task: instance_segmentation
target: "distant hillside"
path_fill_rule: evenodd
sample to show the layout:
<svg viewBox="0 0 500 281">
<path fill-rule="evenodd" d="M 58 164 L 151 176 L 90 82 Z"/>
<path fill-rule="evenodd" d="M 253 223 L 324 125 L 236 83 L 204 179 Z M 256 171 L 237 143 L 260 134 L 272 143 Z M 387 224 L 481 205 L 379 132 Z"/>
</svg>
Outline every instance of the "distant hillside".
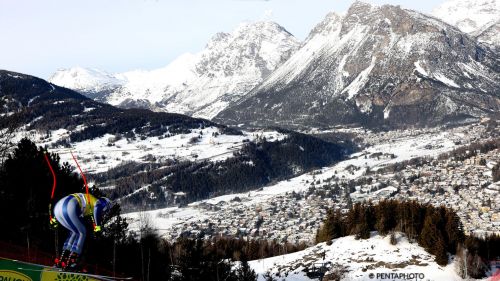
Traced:
<svg viewBox="0 0 500 281">
<path fill-rule="evenodd" d="M 127 207 L 139 206 L 145 208 L 153 209 L 180 204 L 184 204 L 221 195 L 248 191 L 262 187 L 274 182 L 289 178 L 313 169 L 331 165 L 343 159 L 349 151 L 349 147 L 325 141 L 306 135 L 287 131 L 283 140 L 271 141 L 262 139 L 246 143 L 230 157 L 221 161 L 212 161 L 208 160 L 175 162 L 152 165 L 126 163 L 109 171 L 91 176 L 99 185 L 106 186 L 115 183 L 115 187 L 110 195 L 114 198 L 121 198 L 122 204 Z M 148 187 L 137 192 L 133 192 L 142 186 Z"/>
<path fill-rule="evenodd" d="M 50 130 L 65 129 L 72 131 L 69 142 L 73 142 L 100 137 L 106 134 L 115 134 L 151 136 L 157 136 L 165 134 L 175 134 L 187 132 L 191 129 L 197 129 L 209 126 L 218 127 L 232 134 L 241 134 L 239 132 L 206 120 L 193 118 L 178 114 L 158 113 L 142 109 L 120 109 L 113 106 L 94 101 L 74 91 L 54 85 L 36 77 L 8 71 L 0 70 L 0 125 L 0 129 L 8 125 L 24 126 L 24 130 L 36 130 L 42 132 L 49 132 Z"/>
</svg>

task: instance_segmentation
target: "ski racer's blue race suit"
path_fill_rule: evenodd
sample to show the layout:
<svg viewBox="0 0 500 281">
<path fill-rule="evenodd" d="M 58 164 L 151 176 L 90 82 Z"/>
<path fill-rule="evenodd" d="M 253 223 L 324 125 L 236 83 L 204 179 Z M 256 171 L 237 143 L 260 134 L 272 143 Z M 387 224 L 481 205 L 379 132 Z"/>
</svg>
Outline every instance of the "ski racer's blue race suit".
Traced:
<svg viewBox="0 0 500 281">
<path fill-rule="evenodd" d="M 90 216 L 94 222 L 94 231 L 97 232 L 101 230 L 102 219 L 105 212 L 107 212 L 111 205 L 109 198 L 97 198 L 90 194 L 76 193 L 67 196 L 59 200 L 54 207 L 54 215 L 57 221 L 63 226 L 71 232 L 64 244 L 63 249 L 79 255 L 81 254 L 86 236 L 86 228 L 82 218 Z"/>
</svg>

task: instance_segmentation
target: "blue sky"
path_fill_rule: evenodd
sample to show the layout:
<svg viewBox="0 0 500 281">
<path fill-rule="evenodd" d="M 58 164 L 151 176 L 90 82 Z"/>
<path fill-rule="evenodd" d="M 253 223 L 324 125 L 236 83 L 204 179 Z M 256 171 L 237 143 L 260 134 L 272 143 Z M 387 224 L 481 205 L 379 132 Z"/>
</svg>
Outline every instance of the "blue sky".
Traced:
<svg viewBox="0 0 500 281">
<path fill-rule="evenodd" d="M 34 75 L 47 79 L 55 70 L 74 66 L 93 67 L 112 72 L 121 72 L 136 69 L 152 69 L 164 66 L 182 53 L 200 51 L 212 35 L 221 31 L 229 32 L 243 21 L 253 21 L 266 18 L 276 21 L 300 39 L 304 39 L 312 27 L 331 11 L 343 12 L 352 4 L 352 0 L 158 0 L 0 0 L 0 68 Z M 444 0 L 371 0 L 366 2 L 378 4 L 394 4 L 428 13 Z"/>
</svg>

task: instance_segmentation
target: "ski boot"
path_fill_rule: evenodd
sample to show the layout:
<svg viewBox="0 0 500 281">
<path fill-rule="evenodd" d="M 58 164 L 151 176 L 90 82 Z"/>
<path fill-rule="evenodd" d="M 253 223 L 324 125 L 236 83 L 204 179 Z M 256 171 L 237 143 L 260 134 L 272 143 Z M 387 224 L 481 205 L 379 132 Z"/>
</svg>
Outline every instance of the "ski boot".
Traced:
<svg viewBox="0 0 500 281">
<path fill-rule="evenodd" d="M 80 270 L 79 255 L 73 252 L 69 255 L 66 266 L 63 269 L 66 271 L 71 271 L 75 272 Z"/>
<path fill-rule="evenodd" d="M 70 252 L 69 250 L 64 250 L 60 257 L 59 258 L 55 258 L 54 263 L 54 267 L 57 268 L 62 269 L 65 267 L 66 267 L 68 256 L 69 258 Z"/>
</svg>

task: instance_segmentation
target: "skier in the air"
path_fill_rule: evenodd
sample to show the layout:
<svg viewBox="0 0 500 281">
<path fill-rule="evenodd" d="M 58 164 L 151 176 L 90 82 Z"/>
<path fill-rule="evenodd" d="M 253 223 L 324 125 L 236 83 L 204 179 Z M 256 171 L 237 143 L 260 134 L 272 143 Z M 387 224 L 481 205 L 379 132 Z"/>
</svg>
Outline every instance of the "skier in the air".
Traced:
<svg viewBox="0 0 500 281">
<path fill-rule="evenodd" d="M 67 196 L 59 200 L 54 207 L 54 216 L 56 217 L 51 220 L 51 224 L 55 224 L 59 223 L 71 232 L 64 244 L 61 256 L 55 260 L 55 266 L 61 268 L 72 270 L 76 270 L 78 266 L 78 261 L 81 255 L 87 231 L 84 222 L 84 217 L 91 217 L 94 227 L 93 232 L 100 232 L 102 229 L 102 220 L 105 213 L 110 209 L 111 205 L 110 200 L 104 197 L 98 198 L 90 194 L 76 193 Z"/>
</svg>

